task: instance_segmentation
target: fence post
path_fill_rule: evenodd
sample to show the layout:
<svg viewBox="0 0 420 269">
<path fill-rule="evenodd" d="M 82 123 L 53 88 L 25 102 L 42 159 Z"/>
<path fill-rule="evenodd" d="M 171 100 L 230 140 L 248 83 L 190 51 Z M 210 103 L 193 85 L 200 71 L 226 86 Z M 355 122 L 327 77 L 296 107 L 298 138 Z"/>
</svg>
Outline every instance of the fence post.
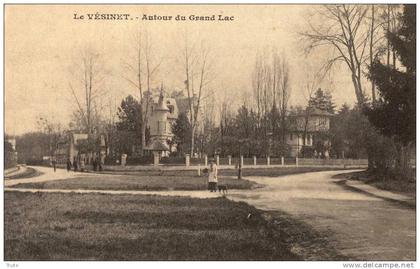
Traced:
<svg viewBox="0 0 420 269">
<path fill-rule="evenodd" d="M 241 166 L 242 162 L 242 156 L 240 156 L 241 161 L 240 162 L 238 165 L 238 180 L 241 180 L 242 178 L 242 164 Z"/>
<path fill-rule="evenodd" d="M 205 155 L 204 160 L 204 166 L 207 167 L 208 165 L 208 157 L 209 156 Z"/>
<path fill-rule="evenodd" d="M 267 156 L 267 165 L 270 166 L 270 160 L 271 162 L 270 157 L 270 156 Z"/>
<path fill-rule="evenodd" d="M 243 159 L 243 155 L 241 155 L 240 158 L 240 166 L 243 167 L 243 162 L 244 164 Z"/>
<path fill-rule="evenodd" d="M 281 160 L 281 165 L 284 166 L 284 157 L 282 155 Z"/>
<path fill-rule="evenodd" d="M 186 167 L 189 167 L 190 165 L 190 156 L 191 155 L 187 154 L 185 156 L 185 163 Z"/>
<path fill-rule="evenodd" d="M 198 176 L 201 176 L 201 164 L 198 164 Z"/>
<path fill-rule="evenodd" d="M 153 152 L 154 160 L 154 164 L 153 162 L 154 166 L 160 165 L 159 164 L 159 153 L 157 152 Z"/>
<path fill-rule="evenodd" d="M 299 165 L 299 159 L 297 155 L 296 157 L 296 167 L 300 166 Z"/>
<path fill-rule="evenodd" d="M 256 156 L 253 156 L 253 163 L 255 167 L 257 164 Z"/>
<path fill-rule="evenodd" d="M 216 155 L 216 165 L 219 166 L 220 164 L 219 155 Z"/>
<path fill-rule="evenodd" d="M 230 155 L 228 155 L 228 165 L 231 166 L 231 164 L 232 156 Z"/>
</svg>

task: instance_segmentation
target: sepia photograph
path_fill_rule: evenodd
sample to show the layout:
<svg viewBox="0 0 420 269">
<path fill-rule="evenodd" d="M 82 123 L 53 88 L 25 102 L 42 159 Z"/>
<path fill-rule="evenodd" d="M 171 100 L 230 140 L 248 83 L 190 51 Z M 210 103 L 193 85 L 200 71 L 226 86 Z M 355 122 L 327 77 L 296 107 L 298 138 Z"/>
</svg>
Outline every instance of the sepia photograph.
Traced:
<svg viewBox="0 0 420 269">
<path fill-rule="evenodd" d="M 264 261 L 291 262 L 286 268 L 295 268 L 316 261 L 342 268 L 416 268 L 416 3 L 293 3 L 292 4 L 268 3 L 87 4 L 7 3 L 3 5 L 3 114 L 4 123 L 3 244 L 3 264 L 8 268 L 28 267 L 35 262 L 71 262 L 74 266 L 93 261 Z"/>
</svg>

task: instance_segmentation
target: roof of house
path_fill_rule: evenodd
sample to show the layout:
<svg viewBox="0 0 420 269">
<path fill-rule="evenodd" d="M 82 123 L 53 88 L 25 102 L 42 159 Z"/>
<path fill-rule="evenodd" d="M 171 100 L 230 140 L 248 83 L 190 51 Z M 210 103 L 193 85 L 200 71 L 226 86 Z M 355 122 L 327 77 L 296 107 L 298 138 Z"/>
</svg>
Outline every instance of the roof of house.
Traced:
<svg viewBox="0 0 420 269">
<path fill-rule="evenodd" d="M 328 116 L 330 117 L 335 115 L 327 111 L 319 109 L 320 108 L 314 108 L 310 107 L 309 109 L 308 107 L 309 116 Z M 299 113 L 294 115 L 288 115 L 291 117 L 299 117 L 306 116 L 306 110 L 304 110 Z"/>
<path fill-rule="evenodd" d="M 176 101 L 179 113 L 183 113 L 187 114 L 189 110 L 189 100 L 186 96 L 185 98 L 177 98 Z"/>
<path fill-rule="evenodd" d="M 169 111 L 169 108 L 167 106 L 165 101 L 164 100 L 163 92 L 161 92 L 159 96 L 157 104 L 154 108 L 155 111 Z"/>
<path fill-rule="evenodd" d="M 147 146 L 146 147 L 147 150 L 156 151 L 168 151 L 170 150 L 168 146 L 163 142 L 158 140 L 154 140 Z"/>
</svg>

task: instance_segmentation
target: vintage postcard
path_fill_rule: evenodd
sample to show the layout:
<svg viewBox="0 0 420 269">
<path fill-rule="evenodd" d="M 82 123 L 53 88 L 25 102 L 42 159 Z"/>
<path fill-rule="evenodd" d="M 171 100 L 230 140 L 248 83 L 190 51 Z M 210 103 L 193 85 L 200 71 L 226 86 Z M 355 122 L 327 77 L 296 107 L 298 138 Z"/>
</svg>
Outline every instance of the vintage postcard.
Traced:
<svg viewBox="0 0 420 269">
<path fill-rule="evenodd" d="M 21 261 L 341 261 L 344 267 L 383 268 L 414 268 L 416 257 L 416 4 L 360 4 L 4 4 L 4 262 L 9 267 L 17 267 Z"/>
</svg>

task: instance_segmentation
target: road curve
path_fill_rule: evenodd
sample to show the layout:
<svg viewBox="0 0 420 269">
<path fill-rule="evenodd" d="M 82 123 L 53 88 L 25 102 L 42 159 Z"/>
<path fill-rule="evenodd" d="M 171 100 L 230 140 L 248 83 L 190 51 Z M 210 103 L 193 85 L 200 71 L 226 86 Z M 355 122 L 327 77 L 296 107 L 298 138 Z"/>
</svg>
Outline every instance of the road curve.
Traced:
<svg viewBox="0 0 420 269">
<path fill-rule="evenodd" d="M 416 240 L 416 225 L 415 210 L 399 206 L 393 203 L 361 193 L 351 191 L 336 183 L 337 179 L 331 177 L 344 171 L 327 171 L 277 177 L 249 177 L 250 180 L 266 185 L 267 187 L 250 191 L 230 191 L 229 198 L 236 201 L 243 201 L 263 210 L 278 211 L 286 212 L 295 218 L 308 224 L 317 231 L 327 234 L 335 249 L 341 254 L 353 260 L 415 260 Z"/>
</svg>

